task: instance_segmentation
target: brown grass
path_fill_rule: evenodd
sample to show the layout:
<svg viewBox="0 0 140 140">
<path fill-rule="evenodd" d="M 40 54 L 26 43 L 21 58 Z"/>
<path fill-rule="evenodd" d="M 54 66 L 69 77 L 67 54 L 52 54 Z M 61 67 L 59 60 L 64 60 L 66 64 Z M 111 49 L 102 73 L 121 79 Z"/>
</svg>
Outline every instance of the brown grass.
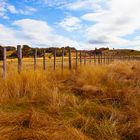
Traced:
<svg viewBox="0 0 140 140">
<path fill-rule="evenodd" d="M 106 66 L 94 66 L 80 67 L 77 71 L 73 70 L 72 71 L 64 70 L 64 72 L 58 70 L 54 73 L 53 71 L 46 71 L 46 72 L 39 70 L 35 72 L 31 70 L 24 71 L 19 75 L 14 68 L 9 68 L 9 72 L 6 79 L 0 78 L 0 140 L 139 140 L 140 138 L 140 66 L 140 62 L 117 62 Z"/>
</svg>

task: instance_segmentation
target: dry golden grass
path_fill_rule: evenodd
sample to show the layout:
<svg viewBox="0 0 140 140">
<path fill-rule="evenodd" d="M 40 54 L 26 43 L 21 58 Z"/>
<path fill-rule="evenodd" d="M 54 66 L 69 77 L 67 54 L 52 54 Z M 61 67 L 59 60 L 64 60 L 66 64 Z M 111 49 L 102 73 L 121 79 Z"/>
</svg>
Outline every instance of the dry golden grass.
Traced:
<svg viewBox="0 0 140 140">
<path fill-rule="evenodd" d="M 105 66 L 94 66 L 80 67 L 77 71 L 73 70 L 72 71 L 64 70 L 65 71 L 58 70 L 54 73 L 53 71 L 46 71 L 38 70 L 35 72 L 32 70 L 23 70 L 21 74 L 18 74 L 12 66 L 9 66 L 9 71 L 6 79 L 0 78 L 0 140 L 139 140 L 140 138 L 140 66 L 140 62 L 118 62 Z"/>
</svg>

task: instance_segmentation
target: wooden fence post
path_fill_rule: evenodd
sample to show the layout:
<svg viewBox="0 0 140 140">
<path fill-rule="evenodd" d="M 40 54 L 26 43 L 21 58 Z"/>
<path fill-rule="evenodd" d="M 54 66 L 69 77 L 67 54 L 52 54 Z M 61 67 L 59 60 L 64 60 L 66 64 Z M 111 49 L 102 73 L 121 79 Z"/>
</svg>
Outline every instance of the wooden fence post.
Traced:
<svg viewBox="0 0 140 140">
<path fill-rule="evenodd" d="M 5 78 L 7 73 L 7 69 L 6 60 L 6 47 L 4 47 L 3 50 L 3 77 Z"/>
<path fill-rule="evenodd" d="M 102 66 L 103 61 L 103 57 L 102 52 L 100 56 L 100 62 Z"/>
<path fill-rule="evenodd" d="M 35 48 L 34 53 L 34 70 L 36 70 L 37 66 L 37 48 Z"/>
<path fill-rule="evenodd" d="M 100 64 L 100 54 L 98 54 L 98 64 Z"/>
<path fill-rule="evenodd" d="M 106 63 L 106 54 L 104 52 L 104 66 Z"/>
<path fill-rule="evenodd" d="M 18 73 L 21 73 L 22 65 L 22 50 L 21 45 L 17 45 L 17 49 L 18 57 Z"/>
<path fill-rule="evenodd" d="M 43 53 L 43 69 L 46 70 L 46 50 L 44 48 Z"/>
<path fill-rule="evenodd" d="M 90 65 L 92 62 L 92 52 L 90 50 Z"/>
<path fill-rule="evenodd" d="M 108 53 L 104 54 L 106 55 L 106 64 L 108 64 Z"/>
<path fill-rule="evenodd" d="M 113 61 L 115 61 L 115 48 L 113 48 Z"/>
<path fill-rule="evenodd" d="M 84 51 L 84 65 L 86 65 L 86 58 L 87 56 L 86 51 Z"/>
<path fill-rule="evenodd" d="M 80 51 L 80 65 L 82 65 L 82 51 Z"/>
<path fill-rule="evenodd" d="M 96 53 L 94 51 L 94 65 L 96 65 Z"/>
<path fill-rule="evenodd" d="M 108 64 L 110 64 L 110 54 L 108 52 Z"/>
<path fill-rule="evenodd" d="M 56 69 L 56 48 L 54 48 L 54 72 Z"/>
<path fill-rule="evenodd" d="M 78 66 L 78 51 L 76 49 L 76 70 Z"/>
<path fill-rule="evenodd" d="M 63 72 L 64 66 L 64 48 L 62 48 L 62 65 L 61 66 Z"/>
<path fill-rule="evenodd" d="M 71 52 L 71 48 L 69 48 L 69 70 L 73 69 L 72 68 L 72 61 Z"/>
<path fill-rule="evenodd" d="M 129 61 L 131 61 L 131 55 L 129 55 Z"/>
</svg>

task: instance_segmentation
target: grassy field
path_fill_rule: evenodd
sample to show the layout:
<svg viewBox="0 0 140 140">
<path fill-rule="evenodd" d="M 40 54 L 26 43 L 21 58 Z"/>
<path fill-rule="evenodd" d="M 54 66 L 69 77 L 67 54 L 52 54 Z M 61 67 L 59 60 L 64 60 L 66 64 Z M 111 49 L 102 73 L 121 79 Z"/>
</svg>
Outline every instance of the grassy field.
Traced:
<svg viewBox="0 0 140 140">
<path fill-rule="evenodd" d="M 44 71 L 40 69 L 34 72 L 32 69 L 24 70 L 19 75 L 16 68 L 9 64 L 8 69 L 8 74 L 6 79 L 0 78 L 0 140 L 139 140 L 140 138 L 140 62 L 116 62 L 106 66 L 97 66 L 89 65 L 81 67 L 76 71 L 74 70 L 70 71 L 66 68 L 63 72 L 57 68 L 56 72 L 52 71 Z"/>
<path fill-rule="evenodd" d="M 28 57 L 30 58 L 23 58 L 22 61 L 22 66 L 23 70 L 33 70 L 34 68 L 34 58 L 32 57 Z M 8 73 L 11 69 L 12 66 L 12 70 L 17 70 L 18 64 L 18 59 L 16 58 L 12 59 L 14 58 L 10 59 L 7 59 L 7 67 Z M 47 54 L 46 56 L 46 69 L 51 70 L 53 70 L 54 64 L 54 59 L 53 55 L 50 59 Z M 38 57 L 37 60 L 37 68 L 38 70 L 42 70 L 43 68 L 43 57 Z M 56 57 L 56 68 L 59 69 L 61 68 L 62 62 L 62 57 Z M 68 59 L 69 60 L 68 56 L 65 56 L 64 59 L 64 68 L 68 69 L 69 65 Z M 72 67 L 75 68 L 76 62 L 76 58 L 75 54 L 72 54 Z M 2 70 L 1 72 L 3 63 L 4 62 L 0 61 L 0 69 L 1 67 L 0 71 L 1 71 L 0 73 L 2 73 Z M 86 62 L 88 64 L 90 64 L 89 56 L 88 55 Z M 82 64 L 84 64 L 84 58 L 82 58 Z M 98 61 L 98 57 L 96 57 L 96 64 Z M 92 64 L 94 64 L 94 60 L 92 57 Z M 80 65 L 80 61 L 78 58 L 78 65 Z"/>
</svg>

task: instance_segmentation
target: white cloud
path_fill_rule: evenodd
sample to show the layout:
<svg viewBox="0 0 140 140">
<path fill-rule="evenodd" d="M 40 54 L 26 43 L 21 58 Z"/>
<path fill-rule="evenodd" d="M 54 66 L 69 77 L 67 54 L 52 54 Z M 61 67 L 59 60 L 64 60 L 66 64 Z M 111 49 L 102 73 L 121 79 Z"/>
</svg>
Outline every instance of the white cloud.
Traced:
<svg viewBox="0 0 140 140">
<path fill-rule="evenodd" d="M 82 26 L 80 23 L 81 23 L 81 20 L 79 18 L 75 17 L 66 17 L 64 20 L 59 23 L 59 26 L 68 31 L 72 31 L 80 29 Z"/>
<path fill-rule="evenodd" d="M 18 44 L 27 44 L 32 45 L 36 47 L 43 46 L 43 47 L 48 46 L 67 46 L 65 45 L 80 46 L 81 44 L 81 48 L 89 47 L 89 48 L 98 46 L 99 47 L 105 47 L 109 45 L 113 47 L 124 47 L 128 46 L 138 48 L 140 51 L 140 44 L 139 37 L 129 40 L 124 36 L 130 35 L 134 37 L 135 35 L 135 31 L 140 30 L 140 20 L 139 16 L 140 10 L 139 6 L 140 4 L 140 0 L 81 0 L 39 0 L 48 6 L 53 6 L 53 8 L 63 8 L 63 14 L 73 15 L 66 18 L 59 23 L 56 20 L 60 27 L 67 31 L 72 32 L 76 37 L 76 33 L 81 34 L 82 40 L 85 36 L 85 44 L 78 42 L 72 40 L 63 36 L 56 34 L 52 28 L 46 22 L 39 20 L 26 19 L 22 20 L 15 21 L 11 27 L 7 27 L 3 25 L 0 25 L 0 39 L 1 37 L 0 43 L 7 44 L 5 43 Z M 23 7 L 23 9 L 19 9 L 13 5 L 11 5 L 5 0 L 0 0 L 0 17 L 8 19 L 9 13 L 13 14 L 17 14 L 30 15 L 38 10 L 28 6 Z M 84 14 L 81 18 L 76 15 Z M 81 29 L 84 34 L 80 33 Z M 39 1 L 31 0 L 35 2 Z M 78 11 L 78 14 L 74 14 Z M 72 14 L 67 13 L 72 12 Z M 80 13 L 78 10 L 81 10 Z M 25 0 L 28 2 L 29 0 Z M 17 30 L 14 29 L 17 28 Z"/>
<path fill-rule="evenodd" d="M 29 6 L 26 6 L 21 9 L 16 8 L 16 7 L 8 2 L 9 1 L 4 0 L 0 0 L 0 17 L 2 17 L 4 19 L 9 19 L 8 13 L 9 15 L 9 13 L 12 14 L 16 14 L 29 15 L 37 11 L 38 10 L 34 8 Z"/>
<path fill-rule="evenodd" d="M 66 7 L 70 10 L 93 10 L 91 11 L 100 10 L 101 9 L 101 5 L 99 5 L 105 1 L 106 0 L 94 0 L 96 1 L 90 0 L 78 0 L 71 2 L 67 3 L 67 6 Z"/>
<path fill-rule="evenodd" d="M 0 17 L 5 18 L 3 19 L 7 19 L 8 18 L 6 14 L 7 11 L 6 6 L 6 2 L 2 0 L 0 0 Z"/>
<path fill-rule="evenodd" d="M 41 4 L 42 2 L 48 6 L 58 8 L 62 8 L 72 10 L 76 11 L 74 10 L 90 10 L 94 11 L 96 10 L 100 10 L 103 5 L 105 6 L 107 5 L 105 4 L 106 0 L 52 0 L 54 1 L 50 0 L 41 0 Z M 100 5 L 101 3 L 102 5 Z"/>
<path fill-rule="evenodd" d="M 3 46 L 11 45 L 20 44 L 18 43 L 23 42 L 17 37 L 16 36 L 16 31 L 13 29 L 5 26 L 1 24 L 0 25 L 0 39 L 1 37 L 0 41 L 0 45 L 5 45 Z"/>
<path fill-rule="evenodd" d="M 29 6 L 27 6 L 22 9 L 20 9 L 18 10 L 19 14 L 26 15 L 30 15 L 36 12 L 38 10 L 34 8 Z"/>
<path fill-rule="evenodd" d="M 67 31 L 77 31 L 81 29 L 81 26 L 85 33 L 85 38 L 87 38 L 87 43 L 90 43 L 91 45 L 98 46 L 102 47 L 107 45 L 119 47 L 128 46 L 130 45 L 132 48 L 132 43 L 133 41 L 138 43 L 138 41 L 134 40 L 130 41 L 130 40 L 124 38 L 124 36 L 130 35 L 134 33 L 136 30 L 140 30 L 140 17 L 139 19 L 140 7 L 139 9 L 140 1 L 138 0 L 87 0 L 55 0 L 55 2 L 50 0 L 43 0 L 50 6 L 58 6 L 58 7 L 66 9 L 75 11 L 80 10 L 83 12 L 85 12 L 89 11 L 90 12 L 85 14 L 80 18 L 82 19 L 90 22 L 90 25 L 93 21 L 93 25 L 92 25 L 88 27 L 84 21 L 83 22 L 78 18 L 68 17 L 59 23 L 60 26 Z M 85 24 L 82 27 L 81 24 Z M 87 29 L 85 30 L 86 25 Z"/>
<path fill-rule="evenodd" d="M 46 23 L 48 22 L 38 20 L 28 19 L 23 19 L 14 22 L 12 27 L 10 28 L 0 24 L 0 30 L 1 28 L 0 36 L 1 40 L 0 41 L 0 45 L 15 45 L 19 44 L 24 45 L 22 44 L 27 44 L 33 47 L 48 47 L 57 46 L 59 47 L 64 46 L 68 46 L 79 47 L 79 45 L 77 42 L 65 37 L 54 33 L 53 29 Z M 15 27 L 19 27 L 18 28 L 16 31 Z"/>
<path fill-rule="evenodd" d="M 91 42 L 95 42 L 95 44 L 101 42 L 106 42 L 103 44 L 111 44 L 112 46 L 114 45 L 119 47 L 128 45 L 126 46 L 132 45 L 130 41 L 126 39 L 123 39 L 124 36 L 129 35 L 134 33 L 135 31 L 140 29 L 140 17 L 139 19 L 140 7 L 139 9 L 140 1 L 138 0 L 115 0 L 106 1 L 106 3 L 108 8 L 106 9 L 103 8 L 99 11 L 97 11 L 93 13 L 88 13 L 82 16 L 82 19 L 92 22 L 93 22 L 93 25 L 87 29 L 87 39 Z"/>
<path fill-rule="evenodd" d="M 45 5 L 52 7 L 50 6 L 55 6 L 60 7 L 66 5 L 68 2 L 68 0 L 53 0 L 54 1 L 50 0 L 40 0 L 44 2 L 43 3 L 47 4 Z M 72 0 L 69 0 L 70 1 Z"/>
<path fill-rule="evenodd" d="M 10 13 L 15 14 L 19 13 L 18 12 L 15 7 L 14 5 L 9 5 L 8 3 L 7 8 L 8 9 Z"/>
</svg>

